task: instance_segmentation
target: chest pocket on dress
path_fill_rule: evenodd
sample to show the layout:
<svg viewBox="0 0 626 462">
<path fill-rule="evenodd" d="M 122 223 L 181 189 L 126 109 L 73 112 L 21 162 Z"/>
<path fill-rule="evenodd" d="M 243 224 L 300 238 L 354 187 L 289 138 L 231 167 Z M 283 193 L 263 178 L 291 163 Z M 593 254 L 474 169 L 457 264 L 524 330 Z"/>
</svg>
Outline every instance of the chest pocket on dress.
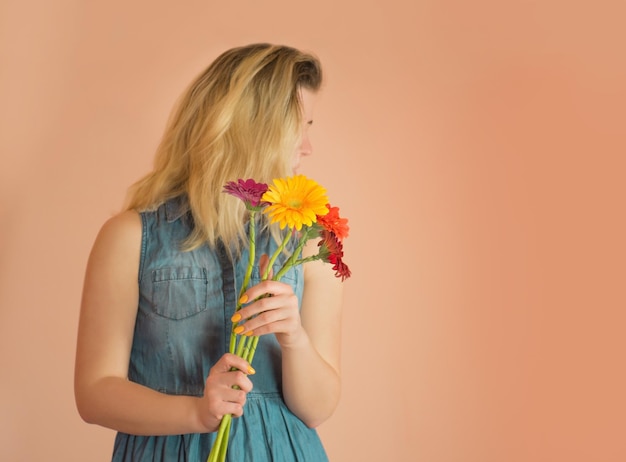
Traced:
<svg viewBox="0 0 626 462">
<path fill-rule="evenodd" d="M 154 312 L 158 315 L 169 319 L 178 320 L 184 319 L 207 310 L 208 282 L 206 269 L 199 267 L 172 267 L 170 268 L 160 268 L 153 270 L 152 275 L 153 290 L 152 299 Z"/>
</svg>

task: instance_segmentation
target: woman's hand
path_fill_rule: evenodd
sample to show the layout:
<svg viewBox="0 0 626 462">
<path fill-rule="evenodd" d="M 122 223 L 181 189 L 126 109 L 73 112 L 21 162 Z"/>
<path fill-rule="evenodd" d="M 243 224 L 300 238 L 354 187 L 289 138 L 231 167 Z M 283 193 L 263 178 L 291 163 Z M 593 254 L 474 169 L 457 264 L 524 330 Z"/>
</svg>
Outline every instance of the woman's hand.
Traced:
<svg viewBox="0 0 626 462">
<path fill-rule="evenodd" d="M 241 309 L 232 317 L 234 322 L 240 322 L 235 332 L 245 335 L 254 335 L 259 336 L 274 333 L 281 347 L 286 348 L 297 344 L 306 335 L 301 322 L 298 299 L 290 285 L 282 282 L 268 280 L 260 283 L 248 289 L 242 297 L 242 301 L 256 300 Z M 267 295 L 257 300 L 255 299 L 264 295 Z"/>
<path fill-rule="evenodd" d="M 243 407 L 246 401 L 247 393 L 251 391 L 253 386 L 247 375 L 255 372 L 248 362 L 233 354 L 225 353 L 211 369 L 207 378 L 203 398 L 199 399 L 198 410 L 198 417 L 201 424 L 209 433 L 217 430 L 224 415 L 231 414 L 235 417 L 240 417 L 243 413 Z M 234 390 L 233 385 L 240 388 Z M 238 370 L 230 370 L 234 368 Z"/>
<path fill-rule="evenodd" d="M 232 321 L 240 323 L 234 332 L 239 334 L 259 336 L 274 333 L 282 348 L 287 348 L 299 344 L 307 337 L 301 321 L 298 300 L 291 285 L 278 281 L 266 280 L 249 288 L 242 296 L 240 302 L 245 303 L 252 301 L 249 305 L 242 308 L 233 316 Z M 261 275 L 264 273 L 267 263 L 267 255 L 262 255 L 260 262 Z"/>
</svg>

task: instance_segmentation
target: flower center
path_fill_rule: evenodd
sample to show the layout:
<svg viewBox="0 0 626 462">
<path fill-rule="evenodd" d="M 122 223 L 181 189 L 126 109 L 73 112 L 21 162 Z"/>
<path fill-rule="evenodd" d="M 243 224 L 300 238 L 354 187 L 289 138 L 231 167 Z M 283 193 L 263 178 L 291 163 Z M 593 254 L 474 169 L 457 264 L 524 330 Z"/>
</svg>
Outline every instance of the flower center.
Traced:
<svg viewBox="0 0 626 462">
<path fill-rule="evenodd" d="M 291 199 L 287 201 L 287 203 L 289 207 L 294 209 L 298 209 L 302 207 L 302 201 L 295 198 L 291 198 Z"/>
</svg>

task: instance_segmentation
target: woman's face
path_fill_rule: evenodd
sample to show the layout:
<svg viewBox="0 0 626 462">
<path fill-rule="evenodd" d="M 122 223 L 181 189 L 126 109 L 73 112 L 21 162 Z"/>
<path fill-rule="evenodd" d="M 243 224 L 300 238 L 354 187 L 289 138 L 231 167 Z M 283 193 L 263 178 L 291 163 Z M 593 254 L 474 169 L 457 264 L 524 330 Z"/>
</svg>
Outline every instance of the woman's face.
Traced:
<svg viewBox="0 0 626 462">
<path fill-rule="evenodd" d="M 301 138 L 299 144 L 294 152 L 292 167 L 294 174 L 298 173 L 300 167 L 301 157 L 310 155 L 312 152 L 312 146 L 309 137 L 309 129 L 313 122 L 313 112 L 316 95 L 317 94 L 304 88 L 299 91 L 303 114 L 303 120 L 301 130 Z"/>
</svg>

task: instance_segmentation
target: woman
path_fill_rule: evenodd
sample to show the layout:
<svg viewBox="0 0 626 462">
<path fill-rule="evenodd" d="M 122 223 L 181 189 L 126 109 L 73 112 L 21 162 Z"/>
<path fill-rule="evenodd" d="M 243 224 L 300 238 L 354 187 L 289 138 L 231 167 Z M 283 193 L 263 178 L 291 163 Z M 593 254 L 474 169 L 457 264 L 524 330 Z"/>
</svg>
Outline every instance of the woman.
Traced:
<svg viewBox="0 0 626 462">
<path fill-rule="evenodd" d="M 251 301 L 264 294 L 272 294 L 239 310 L 243 332 L 261 336 L 253 368 L 244 360 L 227 352 L 237 292 L 247 260 L 245 228 L 246 214 L 242 201 L 221 192 L 227 181 L 249 178 L 268 183 L 274 178 L 290 176 L 298 169 L 301 157 L 312 153 L 308 135 L 315 95 L 321 85 L 321 68 L 316 58 L 289 47 L 260 44 L 230 49 L 215 60 L 190 86 L 179 101 L 157 151 L 154 170 L 130 189 L 128 209 L 106 222 L 95 240 L 86 271 L 79 327 L 75 377 L 76 403 L 83 420 L 117 430 L 113 461 L 205 461 L 223 415 L 234 415 L 227 458 L 233 461 L 322 461 L 328 459 L 314 429 L 333 413 L 340 395 L 339 365 L 341 284 L 321 261 L 295 267 L 280 281 L 260 281 L 258 267 L 243 298 Z M 257 243 L 257 254 L 272 254 L 276 247 L 276 230 L 267 224 Z M 317 253 L 314 242 L 303 253 Z"/>
</svg>

